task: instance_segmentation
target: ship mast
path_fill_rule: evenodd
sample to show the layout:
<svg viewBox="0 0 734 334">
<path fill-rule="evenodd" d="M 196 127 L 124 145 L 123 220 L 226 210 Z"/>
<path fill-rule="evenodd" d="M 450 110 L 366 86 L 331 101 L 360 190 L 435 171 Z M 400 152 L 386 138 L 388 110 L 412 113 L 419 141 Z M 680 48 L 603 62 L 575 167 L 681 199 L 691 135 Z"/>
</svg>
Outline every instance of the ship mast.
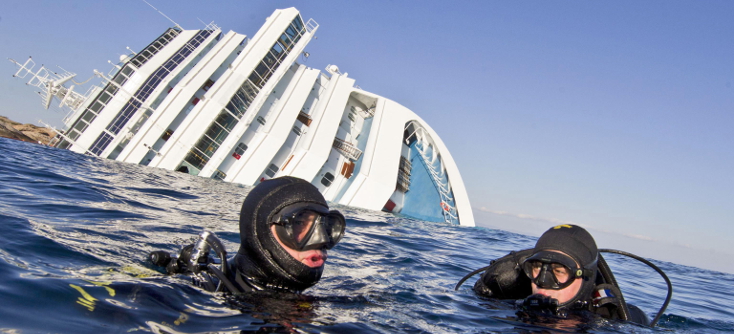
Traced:
<svg viewBox="0 0 734 334">
<path fill-rule="evenodd" d="M 29 81 L 25 84 L 41 89 L 39 93 L 43 101 L 44 108 L 49 109 L 53 98 L 56 97 L 61 101 L 58 107 L 68 106 L 73 110 L 79 109 L 86 97 L 79 93 L 74 91 L 74 85 L 67 87 L 64 85 L 69 81 L 76 83 L 72 80 L 77 74 L 62 70 L 61 74 L 48 70 L 43 64 L 38 70 L 34 72 L 35 63 L 30 56 L 23 64 L 9 58 L 9 60 L 19 67 L 18 71 L 12 77 L 25 78 L 30 75 Z"/>
</svg>

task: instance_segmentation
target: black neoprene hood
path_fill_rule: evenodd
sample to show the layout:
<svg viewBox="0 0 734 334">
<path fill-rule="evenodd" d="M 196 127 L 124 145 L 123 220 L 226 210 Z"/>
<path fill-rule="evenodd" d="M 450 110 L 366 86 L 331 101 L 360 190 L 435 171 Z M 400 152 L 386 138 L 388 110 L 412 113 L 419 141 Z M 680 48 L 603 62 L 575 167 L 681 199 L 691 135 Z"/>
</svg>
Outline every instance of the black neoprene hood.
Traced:
<svg viewBox="0 0 734 334">
<path fill-rule="evenodd" d="M 559 309 L 564 308 L 572 308 L 580 302 L 588 302 L 591 298 L 591 294 L 595 285 L 596 271 L 597 273 L 598 250 L 595 242 L 592 236 L 584 228 L 574 225 L 569 225 L 565 224 L 553 227 L 546 231 L 538 240 L 533 251 L 533 255 L 550 251 L 561 251 L 570 257 L 580 265 L 588 274 L 584 276 L 582 285 L 578 293 L 570 300 L 559 305 Z"/>
<path fill-rule="evenodd" d="M 592 236 L 584 229 L 575 225 L 558 225 L 545 232 L 538 240 L 534 249 L 534 254 L 543 251 L 550 251 L 554 250 L 563 252 L 575 260 L 581 266 L 587 268 L 590 266 L 595 266 L 598 256 L 598 250 L 595 242 Z"/>
<path fill-rule="evenodd" d="M 253 188 L 243 202 L 239 221 L 241 244 L 235 259 L 236 268 L 240 274 L 251 280 L 271 288 L 294 291 L 301 291 L 316 284 L 322 275 L 323 267 L 312 268 L 296 260 L 278 243 L 270 229 L 269 223 L 278 212 L 287 206 L 297 203 L 309 203 L 314 205 L 323 206 L 328 212 L 328 205 L 318 189 L 307 181 L 293 177 L 281 177 L 265 181 Z"/>
</svg>

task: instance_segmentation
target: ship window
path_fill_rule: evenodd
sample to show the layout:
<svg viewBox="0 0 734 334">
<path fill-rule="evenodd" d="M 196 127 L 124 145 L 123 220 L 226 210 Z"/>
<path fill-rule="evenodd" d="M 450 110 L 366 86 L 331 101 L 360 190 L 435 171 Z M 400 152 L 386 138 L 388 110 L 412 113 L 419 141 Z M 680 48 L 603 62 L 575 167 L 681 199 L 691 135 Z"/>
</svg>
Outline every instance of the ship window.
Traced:
<svg viewBox="0 0 734 334">
<path fill-rule="evenodd" d="M 241 155 L 247 150 L 248 146 L 245 144 L 241 142 L 240 142 L 235 149 L 235 153 Z"/>
<path fill-rule="evenodd" d="M 103 104 L 100 104 L 102 103 L 98 101 L 94 103 L 89 109 L 91 111 L 98 114 L 99 112 L 99 110 L 101 110 L 103 106 Z"/>
<path fill-rule="evenodd" d="M 334 175 L 327 171 L 321 180 L 321 182 L 324 186 L 329 187 L 332 183 L 334 179 Z"/>
<path fill-rule="evenodd" d="M 226 178 L 226 174 L 219 170 L 217 170 L 212 177 L 213 179 L 220 180 L 224 180 Z"/>
<path fill-rule="evenodd" d="M 225 112 L 233 118 L 241 116 L 241 113 L 237 112 L 239 110 L 235 108 L 232 102 L 231 102 L 222 110 Z"/>
<path fill-rule="evenodd" d="M 222 113 L 221 112 L 215 121 L 215 122 L 224 128 L 228 129 L 232 129 L 237 122 L 237 119 L 233 117 L 229 113 L 225 112 Z"/>
<path fill-rule="evenodd" d="M 286 34 L 292 39 L 293 39 L 298 35 L 293 27 L 294 26 L 289 26 L 285 31 Z"/>
<path fill-rule="evenodd" d="M 297 30 L 302 31 L 303 29 L 303 22 L 299 14 L 292 22 L 292 23 L 296 28 Z"/>
<path fill-rule="evenodd" d="M 282 58 L 282 56 L 284 52 L 284 50 L 280 44 L 276 43 L 275 43 L 271 50 L 275 57 L 278 59 Z"/>
<path fill-rule="evenodd" d="M 241 88 L 238 91 L 232 99 L 231 102 L 232 105 L 236 106 L 236 113 L 239 117 L 245 112 L 254 98 Z"/>
<path fill-rule="evenodd" d="M 196 152 L 192 150 L 187 154 L 187 155 L 184 160 L 192 165 L 197 168 L 201 169 L 206 165 L 207 161 L 208 160 L 202 157 Z"/>
<path fill-rule="evenodd" d="M 122 85 L 128 78 L 121 73 L 120 73 L 114 77 L 112 81 L 118 84 L 118 85 Z"/>
<path fill-rule="evenodd" d="M 207 136 L 216 142 L 219 143 L 223 142 L 223 141 L 229 133 L 223 128 L 219 126 L 213 126 L 208 129 L 208 130 L 205 135 Z"/>
<path fill-rule="evenodd" d="M 80 133 L 75 130 L 71 129 L 73 130 L 68 134 L 67 135 L 68 138 L 72 140 L 76 140 L 80 135 Z"/>
<path fill-rule="evenodd" d="M 256 67 L 255 72 L 265 81 L 269 78 L 270 74 L 268 66 L 262 62 Z"/>
<path fill-rule="evenodd" d="M 115 86 L 114 85 L 110 85 L 106 87 L 105 92 L 113 96 L 116 94 L 119 89 Z"/>
<path fill-rule="evenodd" d="M 105 104 L 111 99 L 112 95 L 111 95 L 105 91 L 100 96 L 98 100 L 99 101 Z"/>
<path fill-rule="evenodd" d="M 266 169 L 266 174 L 267 176 L 272 178 L 278 172 L 279 168 L 279 167 L 274 164 L 270 164 L 268 167 L 267 171 Z"/>
<path fill-rule="evenodd" d="M 274 56 L 272 52 L 269 52 L 263 59 L 263 63 L 264 63 L 271 68 L 275 68 L 277 64 L 277 60 L 275 56 Z"/>
<path fill-rule="evenodd" d="M 300 136 L 302 134 L 302 130 L 297 126 L 293 126 L 292 131 L 294 133 L 298 136 Z"/>
<path fill-rule="evenodd" d="M 86 128 L 87 128 L 88 124 L 88 123 L 81 121 L 79 122 L 78 122 L 74 128 L 77 131 L 81 133 L 83 133 Z"/>
<path fill-rule="evenodd" d="M 165 141 L 167 141 L 171 136 L 173 132 L 173 130 L 171 129 L 167 129 L 161 138 L 162 139 Z"/>
<path fill-rule="evenodd" d="M 259 76 L 255 73 L 253 72 L 248 78 L 252 84 L 260 88 L 262 88 L 263 87 L 263 83 Z"/>
<path fill-rule="evenodd" d="M 205 84 L 204 84 L 202 88 L 204 91 L 208 91 L 208 89 L 210 89 L 214 83 L 214 81 L 210 79 L 208 79 Z"/>
<path fill-rule="evenodd" d="M 240 90 L 242 93 L 242 98 L 246 101 L 248 106 L 254 99 L 257 95 L 259 91 L 256 87 L 252 86 L 252 84 L 246 81 L 241 87 Z"/>
<path fill-rule="evenodd" d="M 83 114 L 82 119 L 87 122 L 91 123 L 95 116 L 95 115 L 91 112 L 88 111 Z"/>
<path fill-rule="evenodd" d="M 132 68 L 128 66 L 124 66 L 122 70 L 121 69 L 121 73 L 127 77 L 128 77 L 133 73 L 133 69 Z"/>
<path fill-rule="evenodd" d="M 106 148 L 113 139 L 113 137 L 109 134 L 105 132 L 103 132 L 95 141 L 91 146 L 89 150 L 91 153 L 98 156 L 101 155 Z"/>
<path fill-rule="evenodd" d="M 291 39 L 284 33 L 280 36 L 279 40 L 280 42 L 284 47 L 284 49 L 289 50 L 291 49 L 292 45 L 293 44 Z"/>
<path fill-rule="evenodd" d="M 209 138 L 207 136 L 203 136 L 200 140 L 195 146 L 198 150 L 208 157 L 209 157 L 218 149 L 219 145 L 219 144 L 214 142 Z"/>
</svg>

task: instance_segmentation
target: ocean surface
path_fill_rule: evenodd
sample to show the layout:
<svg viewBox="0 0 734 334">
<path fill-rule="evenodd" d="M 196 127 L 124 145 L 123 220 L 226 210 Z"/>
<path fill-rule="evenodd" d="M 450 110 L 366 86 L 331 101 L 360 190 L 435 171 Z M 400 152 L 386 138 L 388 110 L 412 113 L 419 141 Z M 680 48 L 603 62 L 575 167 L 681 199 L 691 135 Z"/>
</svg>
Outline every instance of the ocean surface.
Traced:
<svg viewBox="0 0 734 334">
<path fill-rule="evenodd" d="M 493 229 L 460 227 L 405 218 L 386 213 L 336 206 L 348 217 L 347 235 L 331 252 L 321 282 L 301 295 L 261 293 L 236 297 L 206 292 L 192 286 L 186 276 L 165 276 L 147 261 L 147 253 L 156 250 L 178 251 L 205 228 L 220 236 L 231 254 L 238 250 L 238 211 L 249 187 L 143 166 L 115 162 L 38 145 L 0 138 L 0 333 L 238 333 L 243 332 L 374 333 L 603 332 L 626 333 L 709 333 L 734 332 L 734 275 L 652 260 L 673 280 L 674 296 L 658 327 L 652 329 L 621 322 L 599 320 L 586 324 L 555 322 L 541 324 L 521 322 L 511 304 L 476 298 L 471 289 L 478 276 L 469 279 L 457 292 L 453 288 L 464 275 L 513 250 L 531 247 L 536 238 Z M 620 256 L 607 255 L 628 302 L 638 305 L 652 318 L 664 300 L 667 286 L 657 273 L 639 262 Z"/>
</svg>

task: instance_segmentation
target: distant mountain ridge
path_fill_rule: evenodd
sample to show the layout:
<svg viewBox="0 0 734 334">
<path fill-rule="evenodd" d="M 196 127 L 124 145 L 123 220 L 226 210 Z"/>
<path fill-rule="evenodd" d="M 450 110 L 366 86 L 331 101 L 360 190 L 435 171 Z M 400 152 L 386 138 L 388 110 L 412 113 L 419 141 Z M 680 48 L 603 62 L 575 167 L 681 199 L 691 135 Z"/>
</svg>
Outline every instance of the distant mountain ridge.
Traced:
<svg viewBox="0 0 734 334">
<path fill-rule="evenodd" d="M 24 124 L 11 120 L 4 116 L 0 116 L 0 137 L 47 145 L 56 134 L 54 130 L 47 128 L 38 126 L 31 124 Z"/>
</svg>

